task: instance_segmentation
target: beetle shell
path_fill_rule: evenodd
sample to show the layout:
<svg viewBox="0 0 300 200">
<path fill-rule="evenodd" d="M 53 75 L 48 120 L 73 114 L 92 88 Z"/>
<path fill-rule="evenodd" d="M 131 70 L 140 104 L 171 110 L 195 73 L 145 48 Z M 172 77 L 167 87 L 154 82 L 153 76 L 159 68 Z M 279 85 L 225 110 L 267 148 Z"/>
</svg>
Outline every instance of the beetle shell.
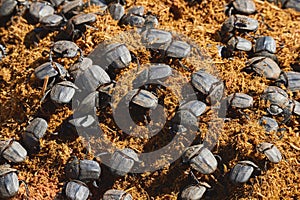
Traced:
<svg viewBox="0 0 300 200">
<path fill-rule="evenodd" d="M 48 15 L 42 18 L 41 17 L 40 23 L 41 23 L 43 27 L 50 28 L 57 28 L 61 26 L 61 25 L 64 21 L 63 17 L 59 15 L 54 14 L 52 15 Z"/>
<path fill-rule="evenodd" d="M 69 81 L 63 81 L 59 83 L 58 83 L 55 85 L 53 87 L 50 94 L 51 100 L 57 103 L 69 103 L 72 99 L 75 93 L 78 88 L 76 85 Z"/>
<path fill-rule="evenodd" d="M 0 17 L 3 17 L 8 16 L 13 13 L 13 12 L 15 9 L 17 5 L 17 1 L 15 0 L 3 0 L 1 5 L 0 6 Z"/>
<path fill-rule="evenodd" d="M 279 84 L 280 82 L 284 83 L 287 88 L 293 92 L 299 91 L 300 89 L 300 72 L 288 71 L 290 72 L 283 72 L 280 76 L 278 80 Z"/>
<path fill-rule="evenodd" d="M 157 29 L 148 29 L 147 31 L 143 32 L 142 37 L 142 41 L 147 48 L 154 49 L 160 49 L 164 50 L 168 47 L 172 40 L 172 34 L 169 32 Z"/>
<path fill-rule="evenodd" d="M 138 27 L 142 27 L 144 25 L 145 21 L 146 20 L 142 17 L 137 15 L 131 14 L 125 14 L 121 19 L 119 23 L 122 25 L 122 24 L 127 25 L 135 26 Z"/>
<path fill-rule="evenodd" d="M 139 161 L 137 154 L 131 149 L 127 148 L 123 149 L 124 150 L 114 152 L 114 153 L 111 158 L 111 166 L 110 164 L 111 170 L 112 172 L 120 176 L 125 176 L 131 170 L 134 165 L 135 162 Z"/>
<path fill-rule="evenodd" d="M 80 60 L 79 60 L 75 63 L 69 68 L 70 74 L 75 78 L 81 73 L 85 71 L 85 70 L 93 65 L 93 63 L 91 59 L 86 57 L 85 57 Z"/>
<path fill-rule="evenodd" d="M 250 96 L 246 94 L 242 93 L 235 93 L 228 96 L 228 102 L 230 106 L 237 108 L 248 108 L 253 106 L 253 98 Z"/>
<path fill-rule="evenodd" d="M 77 26 L 82 24 L 91 23 L 96 21 L 96 17 L 97 17 L 95 14 L 91 13 L 82 13 L 80 14 L 79 14 L 75 16 L 70 19 L 75 26 Z"/>
<path fill-rule="evenodd" d="M 131 200 L 133 199 L 132 196 L 124 191 L 121 190 L 111 189 L 107 191 L 106 191 L 103 196 L 103 200 Z"/>
<path fill-rule="evenodd" d="M 255 46 L 255 52 L 267 51 L 274 54 L 276 53 L 276 43 L 274 39 L 272 38 L 274 37 L 268 36 L 263 36 L 265 37 L 261 37 L 257 39 Z"/>
<path fill-rule="evenodd" d="M 95 180 L 99 179 L 101 173 L 101 169 L 99 164 L 95 161 L 91 160 L 85 160 L 87 159 L 81 160 L 77 160 L 79 159 L 75 158 L 67 164 L 65 169 L 66 175 L 68 178 L 73 179 L 78 179 L 82 181 L 88 181 Z"/>
<path fill-rule="evenodd" d="M 262 99 L 268 100 L 272 104 L 278 105 L 279 107 L 284 108 L 289 104 L 289 100 L 288 95 L 285 91 L 278 87 L 274 86 L 270 86 L 266 88 L 262 96 Z"/>
<path fill-rule="evenodd" d="M 73 11 L 77 9 L 81 9 L 83 5 L 83 1 L 81 0 L 75 0 L 71 1 L 66 1 L 62 7 L 62 13 L 65 14 L 69 14 Z"/>
<path fill-rule="evenodd" d="M 198 127 L 198 120 L 196 116 L 190 111 L 188 110 L 183 109 L 179 111 L 178 111 L 175 116 L 174 118 L 174 122 L 177 124 L 183 125 L 186 128 L 193 128 Z"/>
<path fill-rule="evenodd" d="M 106 45 L 105 50 L 103 55 L 103 59 L 105 59 L 106 63 L 105 62 L 104 66 L 100 65 L 102 66 L 100 67 L 105 67 L 110 65 L 116 69 L 121 69 L 126 67 L 130 64 L 131 60 L 132 59 L 129 51 L 125 44 L 115 43 Z"/>
<path fill-rule="evenodd" d="M 47 129 L 48 125 L 46 121 L 47 120 L 45 120 L 41 118 L 36 118 L 32 120 L 28 126 L 27 126 L 25 131 L 30 133 L 34 133 L 33 134 L 36 138 L 41 139 L 44 135 Z"/>
<path fill-rule="evenodd" d="M 264 127 L 267 132 L 276 131 L 277 131 L 279 127 L 278 124 L 275 119 L 268 117 L 263 116 L 259 121 L 261 126 L 262 125 Z"/>
<path fill-rule="evenodd" d="M 55 7 L 57 7 L 62 4 L 65 0 L 50 0 L 51 4 Z"/>
<path fill-rule="evenodd" d="M 46 3 L 47 2 L 32 2 L 30 6 L 29 12 L 35 19 L 39 21 L 42 18 L 49 15 L 53 15 L 54 13 L 54 8 Z"/>
<path fill-rule="evenodd" d="M 259 25 L 257 20 L 252 18 L 247 17 L 242 15 L 236 15 L 234 16 L 233 16 L 235 20 L 234 21 L 234 28 L 235 28 L 242 31 L 256 31 L 258 27 L 258 25 Z"/>
<path fill-rule="evenodd" d="M 150 28 L 154 28 L 158 26 L 159 24 L 157 17 L 153 15 L 148 15 L 145 17 L 145 21 L 144 23 L 145 27 Z"/>
<path fill-rule="evenodd" d="M 63 77 L 67 75 L 68 72 L 67 71 L 63 66 L 58 63 L 54 62 L 47 62 L 43 64 L 36 68 L 35 68 L 34 72 L 36 77 L 41 80 L 45 79 L 47 75 L 49 78 L 54 77 L 59 74 L 60 75 Z"/>
<path fill-rule="evenodd" d="M 204 184 L 206 185 L 199 183 L 201 184 L 194 185 L 190 185 L 185 188 L 181 193 L 180 198 L 181 196 L 181 200 L 200 200 L 203 196 L 209 186 L 208 184 Z"/>
<path fill-rule="evenodd" d="M 87 185 L 82 182 L 77 180 L 73 180 L 73 181 L 68 182 L 65 189 L 65 193 L 67 198 L 71 200 L 84 200 L 88 199 L 90 192 L 87 186 Z"/>
<path fill-rule="evenodd" d="M 269 160 L 274 163 L 278 163 L 282 160 L 282 156 L 280 152 L 276 146 L 270 143 L 263 142 L 265 143 L 262 143 L 257 146 L 257 150 L 262 153 L 264 153 Z"/>
<path fill-rule="evenodd" d="M 79 47 L 73 42 L 65 40 L 61 40 L 56 42 L 55 42 L 53 47 L 53 51 L 57 54 L 62 57 L 71 58 L 76 56 L 78 51 L 79 51 Z"/>
<path fill-rule="evenodd" d="M 254 168 L 258 168 L 253 162 L 249 161 L 240 161 L 237 165 L 236 164 L 232 170 L 231 169 L 230 176 L 230 180 L 235 183 L 243 183 L 247 182 L 250 178 L 254 170 Z"/>
<path fill-rule="evenodd" d="M 287 0 L 289 1 L 285 1 L 284 5 L 283 3 L 283 8 L 292 8 L 299 12 L 300 12 L 300 7 L 299 0 Z"/>
<path fill-rule="evenodd" d="M 135 104 L 140 106 L 144 108 L 156 109 L 155 108 L 157 107 L 158 103 L 158 99 L 155 95 L 150 92 L 146 90 L 140 90 L 132 99 L 131 101 Z"/>
<path fill-rule="evenodd" d="M 69 123 L 76 127 L 81 127 L 85 128 L 89 127 L 96 122 L 93 116 L 91 115 L 87 115 L 85 116 L 69 120 Z"/>
<path fill-rule="evenodd" d="M 192 100 L 194 101 L 190 101 L 180 106 L 179 110 L 189 110 L 191 112 L 197 117 L 201 115 L 205 112 L 206 108 L 206 104 L 202 102 L 197 100 Z"/>
<path fill-rule="evenodd" d="M 17 163 L 22 162 L 26 159 L 27 153 L 27 151 L 23 148 L 19 142 L 12 140 L 7 140 L 3 141 L 0 141 L 0 148 L 1 156 L 5 159 L 12 162 Z"/>
<path fill-rule="evenodd" d="M 245 51 L 250 51 L 252 48 L 252 44 L 249 40 L 239 37 L 233 37 L 226 43 L 234 49 Z"/>
<path fill-rule="evenodd" d="M 16 175 L 17 170 L 6 166 L 7 165 L 3 165 L 1 166 L 0 167 L 0 198 L 2 199 L 6 199 L 10 198 L 14 196 L 18 193 L 19 187 L 19 182 L 17 174 Z"/>
<path fill-rule="evenodd" d="M 125 13 L 125 9 L 124 8 L 121 4 L 117 3 L 112 3 L 114 4 L 109 5 L 109 12 L 111 16 L 114 20 L 120 20 L 124 14 Z"/>
<path fill-rule="evenodd" d="M 281 70 L 276 62 L 269 58 L 263 57 L 253 57 L 255 58 L 251 58 L 246 64 L 246 65 L 251 66 L 254 71 L 258 74 L 262 76 L 264 76 L 269 79 L 278 79 L 280 75 L 281 71 Z"/>
<path fill-rule="evenodd" d="M 300 115 L 300 102 L 293 100 L 294 107 L 293 108 L 293 113 L 298 114 L 296 115 Z"/>
<path fill-rule="evenodd" d="M 133 6 L 131 7 L 127 10 L 127 11 L 128 14 L 132 14 L 140 16 L 143 16 L 144 14 L 144 10 L 146 9 L 142 6 Z"/>
<path fill-rule="evenodd" d="M 217 169 L 217 165 L 218 165 L 217 161 L 213 154 L 212 155 L 211 151 L 206 148 L 203 144 L 198 144 L 200 145 L 195 145 L 187 148 L 183 155 L 183 162 L 189 162 L 191 167 L 203 174 L 208 174 L 212 173 Z"/>
<path fill-rule="evenodd" d="M 255 12 L 256 11 L 255 2 L 254 4 L 253 0 L 235 0 L 234 2 L 233 0 L 233 5 L 236 11 L 238 11 L 240 13 L 247 14 L 251 14 Z"/>
<path fill-rule="evenodd" d="M 167 56 L 177 58 L 184 58 L 188 56 L 191 50 L 191 46 L 187 43 L 183 41 L 181 41 L 173 40 L 172 42 L 166 51 Z"/>
<path fill-rule="evenodd" d="M 79 88 L 85 90 L 83 91 L 89 93 L 96 90 L 99 86 L 103 84 L 110 83 L 111 81 L 111 80 L 109 76 L 100 66 L 96 65 L 92 65 L 92 66 L 88 68 L 83 72 L 80 74 L 76 80 L 76 83 Z"/>
</svg>

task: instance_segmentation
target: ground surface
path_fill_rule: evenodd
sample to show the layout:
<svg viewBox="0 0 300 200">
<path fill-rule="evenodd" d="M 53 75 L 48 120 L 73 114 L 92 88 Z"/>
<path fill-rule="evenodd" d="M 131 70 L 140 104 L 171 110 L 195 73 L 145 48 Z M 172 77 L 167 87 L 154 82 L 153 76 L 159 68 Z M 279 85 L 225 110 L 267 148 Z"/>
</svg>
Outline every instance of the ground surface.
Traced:
<svg viewBox="0 0 300 200">
<path fill-rule="evenodd" d="M 300 199 L 300 163 L 299 116 L 293 116 L 288 124 L 280 126 L 286 130 L 279 133 L 266 133 L 262 127 L 258 125 L 258 119 L 266 113 L 264 105 L 259 98 L 265 88 L 273 82 L 261 77 L 240 71 L 246 66 L 247 54 L 238 52 L 233 59 L 222 59 L 218 54 L 217 46 L 222 44 L 216 40 L 216 32 L 227 17 L 224 13 L 225 1 L 211 1 L 205 0 L 194 6 L 188 6 L 187 2 L 162 0 L 158 1 L 134 1 L 128 0 L 127 6 L 138 5 L 143 5 L 147 11 L 151 11 L 159 17 L 160 27 L 188 36 L 204 50 L 210 56 L 226 86 L 226 93 L 243 92 L 252 95 L 255 101 L 253 108 L 244 110 L 245 114 L 233 113 L 229 116 L 231 120 L 226 123 L 217 144 L 212 151 L 222 157 L 222 164 L 216 172 L 211 175 L 195 174 L 199 180 L 206 181 L 213 187 L 205 196 L 209 199 Z M 54 199 L 66 180 L 63 171 L 68 158 L 72 155 L 76 155 L 80 158 L 85 157 L 84 149 L 80 139 L 72 139 L 63 136 L 60 128 L 64 120 L 71 115 L 70 106 L 55 107 L 48 101 L 41 105 L 39 101 L 42 96 L 41 89 L 42 83 L 34 78 L 33 71 L 36 67 L 47 60 L 47 54 L 51 46 L 55 33 L 50 34 L 39 42 L 37 46 L 28 48 L 24 45 L 26 35 L 35 28 L 28 24 L 24 18 L 15 17 L 12 24 L 0 29 L 0 43 L 6 45 L 8 54 L 0 64 L 0 127 L 1 139 L 14 138 L 19 139 L 29 120 L 36 116 L 45 118 L 49 124 L 46 137 L 42 139 L 42 147 L 40 153 L 27 159 L 26 162 L 13 166 L 19 170 L 19 179 L 26 181 L 30 192 L 30 199 Z M 108 170 L 103 166 L 100 184 L 100 189 L 94 189 L 92 199 L 99 199 L 106 189 L 115 188 L 126 190 L 136 199 L 177 199 L 178 192 L 190 182 L 188 176 L 190 169 L 179 160 L 170 166 L 155 172 L 134 175 L 130 175 L 112 180 Z M 250 16 L 258 19 L 260 25 L 258 31 L 253 36 L 271 35 L 277 41 L 277 55 L 281 69 L 287 71 L 292 70 L 291 66 L 299 60 L 300 44 L 300 14 L 292 10 L 283 10 L 272 4 L 256 0 L 257 13 Z M 80 39 L 76 42 L 83 50 L 86 56 L 103 40 L 112 38 L 130 27 L 120 28 L 109 15 L 98 16 L 97 22 L 93 26 L 99 30 L 88 29 L 85 40 Z M 239 186 L 234 186 L 228 180 L 228 172 L 238 161 L 248 159 L 258 164 L 262 171 L 260 175 L 250 179 L 249 183 Z M 267 163 L 265 169 L 265 157 L 255 150 L 256 145 L 262 142 L 272 142 L 279 148 L 283 155 L 283 160 L 278 164 Z M 122 142 L 118 142 L 117 145 L 129 146 L 137 151 L 141 150 L 142 141 L 127 139 Z M 207 130 L 206 122 L 210 120 L 203 116 L 200 120 L 202 132 L 200 138 L 204 138 Z M 18 196 L 13 199 L 21 199 L 25 197 L 25 187 L 21 186 Z M 74 60 L 64 59 L 58 60 L 68 68 Z M 300 101 L 300 93 L 289 93 L 291 98 Z M 139 57 L 145 63 L 148 59 L 146 53 Z M 85 11 L 95 11 L 97 7 Z M 268 31 L 267 25 L 273 29 Z M 58 131 L 58 136 L 52 135 Z"/>
</svg>

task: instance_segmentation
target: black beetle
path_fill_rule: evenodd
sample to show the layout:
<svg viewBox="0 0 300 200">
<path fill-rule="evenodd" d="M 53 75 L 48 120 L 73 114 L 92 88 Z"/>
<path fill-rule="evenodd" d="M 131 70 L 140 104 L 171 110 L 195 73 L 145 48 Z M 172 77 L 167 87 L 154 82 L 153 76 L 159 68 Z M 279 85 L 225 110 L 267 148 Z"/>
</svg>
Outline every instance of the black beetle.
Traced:
<svg viewBox="0 0 300 200">
<path fill-rule="evenodd" d="M 47 121 L 41 118 L 34 118 L 26 128 L 24 133 L 22 135 L 22 143 L 27 150 L 32 153 L 35 153 L 39 151 L 40 149 L 40 140 L 45 134 L 48 126 Z"/>
<path fill-rule="evenodd" d="M 52 61 L 52 52 L 56 55 L 54 56 L 61 57 L 72 58 L 76 56 L 79 51 L 80 55 L 80 58 L 82 58 L 82 50 L 73 42 L 65 40 L 62 40 L 55 42 L 51 49 L 49 57 L 51 63 Z"/>
<path fill-rule="evenodd" d="M 135 163 L 135 162 L 139 162 L 138 156 L 133 150 L 129 148 L 125 148 L 120 151 L 115 151 L 112 156 L 111 159 L 111 163 L 110 167 L 112 172 L 117 175 L 121 176 L 125 176 L 131 170 Z"/>
<path fill-rule="evenodd" d="M 50 97 L 53 102 L 61 104 L 62 103 L 69 103 L 72 99 L 76 91 L 77 90 L 79 89 L 75 84 L 69 81 L 63 81 L 56 84 L 51 88 Z"/>
<path fill-rule="evenodd" d="M 239 161 L 237 165 L 236 164 L 232 170 L 231 169 L 230 176 L 230 180 L 234 183 L 243 183 L 247 182 L 250 178 L 255 169 L 259 169 L 257 165 L 250 161 Z"/>
<path fill-rule="evenodd" d="M 27 152 L 22 145 L 18 142 L 13 140 L 14 139 L 10 139 L 8 140 L 4 140 L 0 141 L 0 156 L 6 160 L 11 162 L 16 163 L 22 162 L 26 159 L 27 153 Z"/>
<path fill-rule="evenodd" d="M 103 196 L 102 200 L 131 200 L 133 199 L 131 195 L 130 194 L 126 192 L 121 190 L 111 189 L 107 191 L 106 191 Z"/>
<path fill-rule="evenodd" d="M 34 18 L 32 18 L 34 22 L 38 22 L 44 17 L 49 15 L 53 15 L 54 13 L 54 9 L 49 2 L 40 2 L 36 1 L 38 2 L 32 2 L 30 6 L 29 11 L 30 15 Z"/>
<path fill-rule="evenodd" d="M 69 182 L 65 185 L 64 192 L 67 198 L 71 200 L 87 200 L 90 194 L 90 192 L 88 186 L 84 183 L 80 181 L 76 180 L 73 180 Z"/>
<path fill-rule="evenodd" d="M 0 168 L 0 198 L 2 199 L 6 199 L 11 198 L 17 194 L 19 189 L 19 182 L 17 174 L 17 170 L 9 167 L 9 165 L 1 165 Z"/>
<path fill-rule="evenodd" d="M 212 187 L 208 184 L 204 182 L 199 182 L 199 183 L 195 185 L 196 184 L 190 185 L 188 186 L 181 191 L 180 199 L 183 200 L 197 200 L 202 198 L 207 189 Z"/>
<path fill-rule="evenodd" d="M 110 3 L 108 10 L 109 8 L 109 12 L 113 19 L 116 20 L 120 20 L 123 16 L 125 14 L 125 10 L 123 6 L 119 3 L 112 3 L 111 5 Z"/>
<path fill-rule="evenodd" d="M 75 157 L 72 157 L 70 161 L 67 164 L 65 168 L 65 172 L 67 177 L 70 179 L 77 179 L 83 181 L 91 181 L 99 179 L 101 173 L 101 169 L 99 164 L 96 161 L 84 159 L 85 160 L 79 160 Z"/>
</svg>

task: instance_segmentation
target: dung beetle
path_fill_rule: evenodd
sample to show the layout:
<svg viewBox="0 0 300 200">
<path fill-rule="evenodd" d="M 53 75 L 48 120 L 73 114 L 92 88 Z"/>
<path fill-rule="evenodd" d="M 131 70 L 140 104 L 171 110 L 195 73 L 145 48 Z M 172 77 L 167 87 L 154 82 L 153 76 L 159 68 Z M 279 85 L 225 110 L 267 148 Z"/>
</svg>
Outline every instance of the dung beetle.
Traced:
<svg viewBox="0 0 300 200">
<path fill-rule="evenodd" d="M 131 101 L 133 103 L 144 108 L 154 109 L 157 107 L 158 103 L 158 99 L 155 95 L 150 92 L 146 90 L 139 89 L 135 89 L 128 92 L 125 97 L 125 102 L 128 107 Z"/>
<path fill-rule="evenodd" d="M 198 128 L 198 122 L 197 115 L 196 117 L 192 110 L 186 109 L 182 109 L 177 112 L 176 113 L 173 121 L 175 122 L 173 123 L 183 126 L 185 128 L 187 128 L 193 130 L 197 130 Z"/>
<path fill-rule="evenodd" d="M 231 2 L 227 5 L 227 13 L 228 11 L 230 16 L 232 14 L 230 13 L 235 13 L 248 14 L 246 15 L 251 14 L 256 12 L 256 8 L 255 4 L 253 0 L 235 0 Z"/>
<path fill-rule="evenodd" d="M 83 8 L 84 4 L 82 0 L 74 0 L 72 1 L 65 1 L 63 5 L 62 6 L 61 10 L 62 14 L 68 18 L 70 18 L 74 15 L 78 14 L 78 11 L 81 11 Z"/>
<path fill-rule="evenodd" d="M 188 110 L 193 113 L 196 117 L 200 116 L 205 112 L 206 108 L 206 104 L 200 101 L 196 100 L 193 100 L 188 102 L 181 105 L 180 104 L 179 110 Z"/>
<path fill-rule="evenodd" d="M 228 105 L 235 108 L 248 108 L 253 106 L 253 98 L 250 96 L 246 94 L 242 93 L 235 93 L 233 94 L 232 94 L 227 97 Z"/>
<path fill-rule="evenodd" d="M 111 189 L 107 191 L 106 191 L 103 196 L 102 200 L 131 200 L 133 199 L 131 195 L 130 194 L 126 192 L 121 190 Z"/>
<path fill-rule="evenodd" d="M 80 38 L 86 30 L 87 25 L 88 25 L 96 21 L 96 15 L 92 13 L 81 13 L 74 16 L 70 19 L 68 21 L 65 32 L 66 32 L 69 37 L 73 39 L 71 40 L 76 40 Z"/>
<path fill-rule="evenodd" d="M 75 79 L 77 78 L 79 74 L 83 72 L 87 69 L 93 65 L 93 63 L 91 59 L 86 57 L 81 58 L 83 59 L 77 61 L 72 65 L 71 66 L 69 69 L 71 76 Z"/>
<path fill-rule="evenodd" d="M 120 20 L 123 16 L 125 14 L 125 10 L 123 6 L 118 2 L 117 3 L 113 3 L 109 5 L 108 9 L 111 16 L 114 20 Z"/>
<path fill-rule="evenodd" d="M 300 90 L 300 72 L 289 71 L 287 72 L 283 72 L 279 77 L 276 84 L 278 85 L 283 84 L 287 87 L 290 91 L 295 92 Z"/>
<path fill-rule="evenodd" d="M 90 192 L 88 186 L 84 183 L 80 181 L 76 180 L 73 180 L 69 182 L 65 185 L 64 192 L 67 198 L 71 200 L 87 200 L 90 194 Z"/>
<path fill-rule="evenodd" d="M 210 174 L 214 172 L 217 168 L 217 166 L 218 164 L 216 159 L 209 149 L 207 149 L 203 144 L 199 144 L 197 145 L 191 146 L 186 149 L 182 156 L 184 164 L 188 162 L 192 168 L 198 171 L 203 174 Z"/>
<path fill-rule="evenodd" d="M 39 151 L 40 149 L 40 140 L 45 134 L 48 126 L 47 121 L 41 118 L 34 118 L 26 128 L 24 133 L 22 135 L 22 143 L 27 150 L 28 151 L 31 153 L 35 153 Z"/>
<path fill-rule="evenodd" d="M 129 148 L 123 148 L 125 149 L 115 151 L 112 156 L 111 158 L 111 162 L 110 167 L 112 172 L 115 174 L 119 176 L 124 176 L 128 173 L 129 173 L 133 166 L 134 166 L 135 162 L 139 162 L 138 156 L 135 152 L 135 151 Z"/>
<path fill-rule="evenodd" d="M 18 3 L 18 1 L 14 0 L 3 0 L 0 6 L 0 17 L 5 17 L 11 15 L 14 11 Z"/>
<path fill-rule="evenodd" d="M 22 162 L 26 159 L 27 153 L 27 152 L 22 145 L 18 142 L 13 140 L 14 139 L 10 139 L 8 140 L 1 140 L 0 143 L 0 156 L 6 160 L 11 162 L 16 163 Z"/>
<path fill-rule="evenodd" d="M 187 43 L 183 41 L 175 40 L 174 39 L 168 47 L 166 51 L 166 56 L 174 58 L 184 58 L 188 56 L 191 50 L 191 46 Z"/>
<path fill-rule="evenodd" d="M 19 182 L 17 174 L 17 170 L 9 167 L 9 165 L 1 165 L 0 168 L 0 198 L 2 199 L 6 199 L 11 198 L 17 194 L 19 189 Z"/>
<path fill-rule="evenodd" d="M 206 95 L 206 101 L 211 104 L 215 104 L 216 102 L 220 101 L 223 96 L 224 90 L 224 86 L 223 82 L 218 79 L 214 76 L 208 73 L 201 69 L 201 70 L 198 71 L 192 74 L 192 85 L 199 91 L 204 95 Z"/>
<path fill-rule="evenodd" d="M 260 125 L 262 125 L 265 129 L 267 132 L 276 131 L 278 130 L 279 126 L 276 120 L 272 118 L 264 116 L 259 120 Z"/>
<path fill-rule="evenodd" d="M 278 163 L 282 160 L 282 156 L 280 152 L 276 146 L 273 144 L 264 142 L 262 143 L 257 146 L 257 150 L 262 153 L 264 153 L 269 160 L 273 163 Z"/>
<path fill-rule="evenodd" d="M 29 9 L 29 12 L 35 22 L 39 22 L 42 18 L 49 15 L 53 15 L 55 10 L 54 9 L 49 2 L 40 2 L 36 1 L 38 2 L 32 2 Z"/>
<path fill-rule="evenodd" d="M 127 14 L 124 14 L 122 18 L 120 19 L 119 24 L 120 25 L 129 25 L 138 27 L 142 27 L 143 26 L 145 22 L 145 18 L 143 17 L 144 11 L 144 7 L 142 6 L 133 6 L 127 10 Z"/>
<path fill-rule="evenodd" d="M 246 66 L 250 68 L 258 74 L 262 76 L 264 76 L 269 79 L 278 79 L 281 73 L 281 70 L 276 62 L 270 58 L 266 57 L 252 57 L 246 64 Z"/>
<path fill-rule="evenodd" d="M 83 92 L 88 94 L 94 91 L 101 85 L 106 84 L 111 82 L 111 80 L 109 76 L 104 69 L 97 65 L 92 65 L 92 66 L 86 69 L 78 75 L 75 81 L 76 84 Z"/>
<path fill-rule="evenodd" d="M 255 169 L 258 169 L 259 171 L 259 167 L 252 162 L 250 161 L 239 161 L 234 167 L 231 171 L 230 174 L 230 180 L 234 183 L 238 184 L 239 183 L 243 183 L 247 182 L 250 178 Z"/>
<path fill-rule="evenodd" d="M 51 14 L 53 15 L 49 15 L 42 17 L 40 20 L 40 24 L 41 22 L 42 27 L 48 30 L 57 30 L 61 29 L 65 22 L 64 18 L 62 16 L 55 14 Z"/>
<path fill-rule="evenodd" d="M 233 50 L 250 51 L 251 51 L 252 47 L 252 43 L 248 40 L 238 36 L 236 37 L 231 37 L 231 38 L 227 43 L 228 47 L 232 49 Z"/>
<path fill-rule="evenodd" d="M 71 159 L 67 164 L 65 168 L 65 171 L 67 178 L 72 179 L 76 179 L 87 182 L 92 181 L 99 179 L 101 173 L 101 169 L 99 164 L 96 161 L 84 159 L 85 160 L 79 160 L 75 157 L 71 157 Z"/>
<path fill-rule="evenodd" d="M 257 53 L 263 51 L 268 51 L 270 53 L 275 54 L 276 52 L 276 43 L 274 39 L 272 38 L 274 37 L 268 36 L 263 36 L 265 37 L 261 37 L 256 40 L 255 49 L 254 48 L 255 53 Z"/>
<path fill-rule="evenodd" d="M 50 97 L 53 102 L 60 104 L 65 103 L 69 103 L 72 99 L 76 91 L 77 90 L 79 89 L 75 84 L 69 81 L 63 81 L 56 84 L 51 88 Z"/>
<path fill-rule="evenodd" d="M 52 78 L 52 77 L 56 77 L 58 75 L 63 79 L 68 76 L 68 72 L 63 66 L 56 62 L 47 62 L 43 64 L 36 68 L 35 67 L 34 73 L 37 78 L 41 80 L 43 80 L 47 77 Z"/>
<path fill-rule="evenodd" d="M 50 62 L 52 62 L 52 52 L 56 55 L 54 56 L 61 57 L 72 58 L 76 56 L 79 51 L 80 55 L 80 59 L 82 56 L 82 50 L 73 42 L 65 40 L 62 40 L 55 42 L 50 51 L 50 55 L 49 56 Z"/>
<path fill-rule="evenodd" d="M 152 64 L 137 75 L 137 76 L 133 81 L 132 83 L 134 88 L 137 88 L 142 86 L 146 84 L 154 84 L 159 83 L 163 81 L 172 75 L 172 69 L 169 65 L 163 64 Z"/>
<path fill-rule="evenodd" d="M 103 59 L 105 63 L 101 64 L 100 66 L 105 68 L 109 66 L 111 66 L 115 69 L 121 69 L 127 67 L 130 63 L 132 59 L 129 51 L 125 44 L 117 43 L 113 43 L 106 46 L 105 46 L 103 54 L 101 54 L 102 58 Z"/>
<path fill-rule="evenodd" d="M 142 32 L 142 43 L 148 48 L 154 50 L 164 50 L 168 48 L 172 40 L 172 34 L 169 32 L 158 29 L 154 29 L 152 28 L 150 29 L 145 30 L 147 31 Z"/>
<path fill-rule="evenodd" d="M 197 200 L 202 198 L 207 189 L 212 187 L 208 184 L 204 182 L 200 182 L 197 184 L 190 185 L 183 189 L 183 191 L 181 191 L 180 198 L 178 199 L 183 200 Z"/>
</svg>

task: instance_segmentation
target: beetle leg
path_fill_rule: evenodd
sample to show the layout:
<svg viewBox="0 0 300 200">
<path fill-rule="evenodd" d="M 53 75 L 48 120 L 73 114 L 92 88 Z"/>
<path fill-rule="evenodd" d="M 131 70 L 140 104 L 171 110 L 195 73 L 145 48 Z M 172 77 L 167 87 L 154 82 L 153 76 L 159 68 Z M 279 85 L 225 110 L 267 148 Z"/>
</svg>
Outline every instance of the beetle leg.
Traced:
<svg viewBox="0 0 300 200">
<path fill-rule="evenodd" d="M 30 194 L 30 192 L 27 184 L 24 180 L 20 180 L 19 182 L 20 186 L 22 182 L 23 183 L 25 187 L 26 197 L 25 195 L 25 200 L 29 200 Z"/>
<path fill-rule="evenodd" d="M 191 169 L 189 174 L 191 179 L 192 178 L 195 182 L 196 180 L 197 184 L 200 184 L 199 180 L 197 178 Z"/>
<path fill-rule="evenodd" d="M 40 101 L 42 104 L 49 93 L 50 93 L 51 89 L 47 90 L 41 99 Z"/>
<path fill-rule="evenodd" d="M 46 91 L 49 79 L 49 76 L 47 75 L 44 80 L 42 91 L 43 92 L 41 92 L 43 96 L 45 92 Z"/>
</svg>

